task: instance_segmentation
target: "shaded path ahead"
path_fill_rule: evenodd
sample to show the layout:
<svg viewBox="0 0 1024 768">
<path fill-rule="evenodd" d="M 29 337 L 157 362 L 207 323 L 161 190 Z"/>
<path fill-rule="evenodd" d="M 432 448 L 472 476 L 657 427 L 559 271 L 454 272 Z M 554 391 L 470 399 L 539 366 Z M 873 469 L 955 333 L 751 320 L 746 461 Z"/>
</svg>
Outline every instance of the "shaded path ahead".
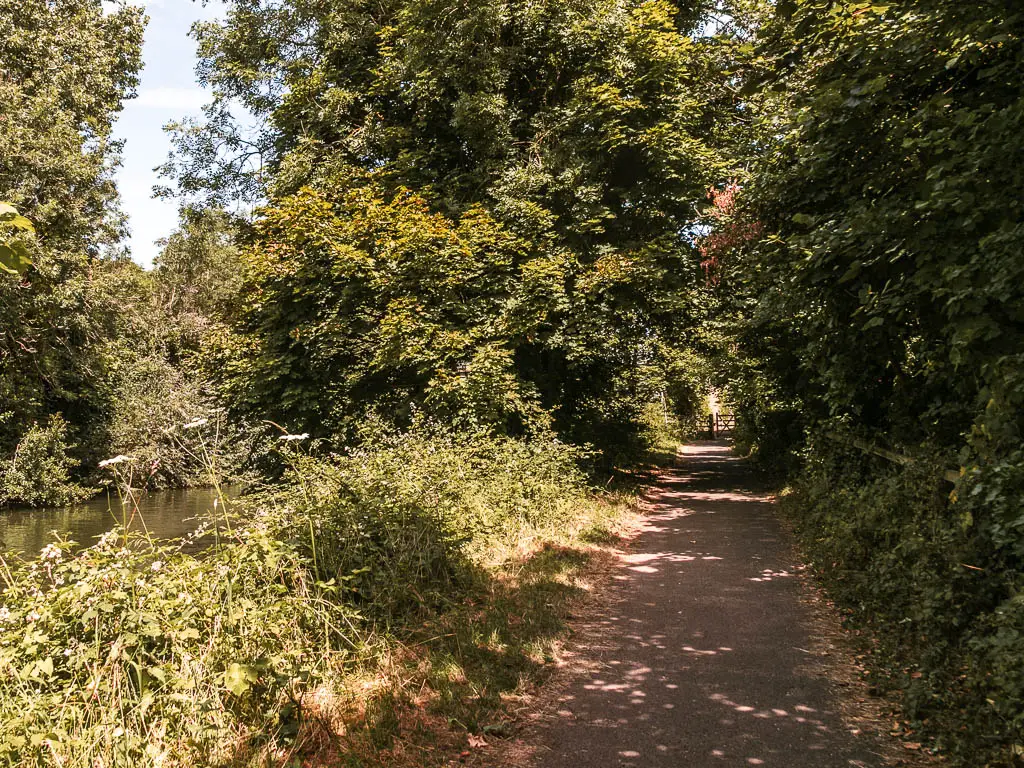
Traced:
<svg viewBox="0 0 1024 768">
<path fill-rule="evenodd" d="M 708 442 L 687 446 L 680 466 L 664 473 L 659 487 L 648 499 L 643 527 L 614 576 L 621 598 L 596 619 L 595 641 L 583 653 L 594 656 L 592 670 L 571 681 L 559 701 L 557 718 L 538 736 L 544 744 L 537 762 L 543 768 L 624 766 L 690 768 L 726 766 L 770 766 L 788 768 L 880 765 L 869 740 L 851 735 L 833 709 L 826 681 L 809 670 L 807 613 L 801 604 L 789 548 L 768 500 L 754 490 L 753 479 L 724 443 Z"/>
</svg>

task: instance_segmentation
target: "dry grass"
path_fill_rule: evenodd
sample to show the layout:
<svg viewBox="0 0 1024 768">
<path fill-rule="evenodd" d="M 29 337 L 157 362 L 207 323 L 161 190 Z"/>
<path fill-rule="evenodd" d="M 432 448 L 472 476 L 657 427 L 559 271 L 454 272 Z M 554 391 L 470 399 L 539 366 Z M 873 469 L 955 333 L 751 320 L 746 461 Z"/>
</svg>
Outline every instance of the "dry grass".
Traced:
<svg viewBox="0 0 1024 768">
<path fill-rule="evenodd" d="M 545 684 L 560 673 L 571 658 L 564 641 L 580 630 L 576 618 L 607 597 L 607 574 L 636 520 L 635 496 L 625 493 L 593 496 L 567 526 L 536 531 L 512 545 L 502 543 L 486 553 L 474 587 L 460 603 L 400 636 L 381 637 L 360 665 L 331 687 L 321 687 L 303 697 L 301 725 L 290 749 L 264 753 L 259 761 L 246 754 L 239 764 L 263 763 L 269 766 L 416 768 L 468 762 L 497 755 L 549 694 Z"/>
</svg>

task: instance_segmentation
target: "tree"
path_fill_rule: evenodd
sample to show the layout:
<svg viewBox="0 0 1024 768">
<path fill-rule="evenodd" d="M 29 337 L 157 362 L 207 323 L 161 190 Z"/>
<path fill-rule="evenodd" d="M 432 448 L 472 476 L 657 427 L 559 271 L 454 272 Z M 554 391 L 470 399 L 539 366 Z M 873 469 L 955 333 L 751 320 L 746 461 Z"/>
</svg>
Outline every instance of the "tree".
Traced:
<svg viewBox="0 0 1024 768">
<path fill-rule="evenodd" d="M 1015 160 L 1024 150 L 1017 122 L 1024 114 L 1017 84 L 1024 17 L 1005 3 L 960 4 L 931 0 L 921 3 L 863 4 L 801 3 L 791 15 L 781 14 L 766 36 L 765 59 L 776 87 L 785 88 L 789 104 L 769 152 L 764 152 L 747 197 L 749 214 L 766 225 L 770 236 L 743 266 L 759 297 L 761 321 L 784 326 L 789 339 L 780 345 L 800 356 L 806 376 L 805 400 L 824 404 L 820 416 L 847 416 L 870 430 L 895 435 L 908 444 L 927 441 L 958 451 L 971 427 L 1008 447 L 1020 438 L 1020 390 L 1014 370 L 1022 361 L 1019 321 L 1024 265 L 1019 258 L 1021 209 L 1016 191 L 1024 183 Z"/>
<path fill-rule="evenodd" d="M 65 416 L 79 458 L 98 448 L 95 440 L 102 431 L 104 375 L 102 345 L 118 325 L 117 311 L 95 287 L 105 269 L 104 252 L 112 249 L 123 229 L 112 174 L 119 147 L 111 138 L 112 125 L 123 99 L 133 95 L 140 63 L 143 21 L 142 10 L 119 4 L 106 11 L 101 0 L 0 0 L 0 184 L 0 199 L 7 200 L 35 225 L 31 268 L 19 275 L 0 274 L 0 309 L 5 321 L 0 346 L 0 453 L 9 454 L 29 426 L 59 412 Z"/>
<path fill-rule="evenodd" d="M 34 227 L 28 219 L 18 213 L 16 208 L 7 203 L 0 202 L 0 232 L 3 232 L 0 244 L 0 270 L 15 275 L 21 274 L 32 264 L 29 255 L 29 246 L 26 239 L 35 233 Z"/>
<path fill-rule="evenodd" d="M 0 125 L 0 188 L 6 198 L 32 220 L 51 249 L 97 256 L 101 247 L 118 241 L 123 221 L 116 215 L 116 192 L 111 173 L 120 146 L 111 139 L 112 125 L 124 99 L 132 96 L 138 83 L 143 27 L 142 9 L 119 2 L 107 13 L 101 0 L 0 0 L 0 58 L 4 69 L 0 82 L 0 113 L 5 118 Z"/>
<path fill-rule="evenodd" d="M 175 360 L 191 355 L 199 350 L 207 333 L 236 316 L 241 282 L 241 262 L 236 241 L 239 224 L 225 212 L 210 208 L 200 209 L 182 209 L 179 228 L 161 243 L 161 251 L 154 264 L 155 299 L 159 306 L 159 312 L 167 316 L 169 352 Z"/>
<path fill-rule="evenodd" d="M 666 2 L 500 3 L 470 0 L 457 6 L 422 0 L 385 5 L 344 2 L 233 2 L 226 23 L 198 26 L 202 78 L 219 93 L 220 115 L 234 99 L 266 126 L 250 139 L 260 154 L 268 198 L 267 225 L 252 242 L 248 291 L 262 298 L 276 292 L 278 271 L 329 270 L 322 244 L 294 240 L 304 232 L 360 226 L 365 207 L 391 209 L 404 226 L 423 217 L 464 238 L 479 224 L 489 237 L 516 244 L 503 258 L 502 283 L 479 285 L 493 276 L 454 259 L 443 276 L 424 274 L 422 292 L 459 280 L 463 291 L 492 297 L 470 318 L 444 314 L 473 341 L 446 375 L 500 349 L 501 368 L 520 384 L 512 389 L 553 415 L 558 428 L 574 439 L 600 441 L 628 432 L 645 396 L 643 375 L 653 358 L 662 328 L 687 322 L 700 259 L 688 230 L 708 186 L 724 170 L 710 139 L 715 85 L 725 79 L 708 41 L 690 35 L 704 18 L 698 6 L 681 8 Z M 261 300 L 248 304 L 242 323 L 248 352 L 287 357 L 287 372 L 273 379 L 254 372 L 268 387 L 275 380 L 282 389 L 244 405 L 253 410 L 324 399 L 293 414 L 298 421 L 336 406 L 338 386 L 365 408 L 389 391 L 387 383 L 372 392 L 347 388 L 355 368 L 306 382 L 301 371 L 316 364 L 300 341 L 306 323 L 323 323 L 343 304 L 351 316 L 381 322 L 366 294 L 338 277 L 320 301 L 275 306 Z M 219 122 L 206 135 L 194 126 L 179 138 L 180 157 L 174 169 L 185 190 L 234 188 L 223 164 L 211 166 L 209 151 L 224 132 Z M 371 261 L 393 241 L 393 229 L 354 246 Z M 302 218 L 298 234 L 279 224 L 290 216 Z M 324 220 L 308 219 L 314 209 Z"/>
<path fill-rule="evenodd" d="M 886 3 L 800 0 L 775 4 L 775 18 L 761 33 L 750 92 L 763 94 L 770 107 L 737 213 L 743 223 L 758 222 L 764 232 L 719 259 L 722 281 L 737 296 L 732 305 L 748 312 L 734 324 L 743 365 L 734 367 L 746 419 L 767 454 L 800 456 L 793 497 L 811 558 L 828 577 L 838 601 L 876 631 L 887 667 L 919 732 L 938 735 L 958 765 L 1017 765 L 1024 713 L 1022 575 L 1024 571 L 1024 322 L 1024 131 L 1024 14 L 1018 4 L 1005 1 L 900 0 Z M 879 444 L 898 450 L 902 463 L 879 458 Z M 960 467 L 954 487 L 942 484 L 952 466 Z"/>
</svg>

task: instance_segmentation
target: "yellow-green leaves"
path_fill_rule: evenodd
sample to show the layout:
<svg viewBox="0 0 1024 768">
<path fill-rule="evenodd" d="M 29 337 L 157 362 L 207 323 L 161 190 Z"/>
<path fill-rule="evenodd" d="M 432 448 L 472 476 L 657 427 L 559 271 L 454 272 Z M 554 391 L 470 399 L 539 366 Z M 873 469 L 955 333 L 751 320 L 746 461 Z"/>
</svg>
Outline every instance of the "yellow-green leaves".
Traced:
<svg viewBox="0 0 1024 768">
<path fill-rule="evenodd" d="M 34 235 L 35 230 L 31 221 L 20 214 L 15 207 L 8 203 L 0 202 L 0 270 L 13 274 L 20 274 L 26 271 L 32 264 L 27 240 Z"/>
<path fill-rule="evenodd" d="M 224 684 L 226 689 L 234 695 L 240 697 L 249 691 L 251 687 L 259 681 L 259 673 L 257 669 L 251 665 L 241 664 L 236 662 L 229 665 L 224 674 Z"/>
</svg>

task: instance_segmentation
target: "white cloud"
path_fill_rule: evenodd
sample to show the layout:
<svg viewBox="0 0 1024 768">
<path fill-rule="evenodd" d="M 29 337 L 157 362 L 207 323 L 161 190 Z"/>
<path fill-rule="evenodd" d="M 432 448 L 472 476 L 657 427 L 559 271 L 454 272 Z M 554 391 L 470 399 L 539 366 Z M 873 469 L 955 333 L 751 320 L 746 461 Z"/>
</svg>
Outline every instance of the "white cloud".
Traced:
<svg viewBox="0 0 1024 768">
<path fill-rule="evenodd" d="M 138 195 L 126 194 L 126 190 L 122 187 L 122 205 L 129 216 L 131 233 L 128 241 L 134 261 L 144 266 L 151 266 L 154 260 L 159 254 L 159 249 L 155 242 L 159 238 L 167 237 L 178 226 L 178 205 L 176 201 L 153 199 L 150 195 L 148 188 L 142 189 Z"/>
<path fill-rule="evenodd" d="M 210 94 L 199 87 L 183 87 L 166 86 L 162 87 L 150 87 L 141 89 L 136 99 L 132 102 L 135 106 L 148 108 L 181 111 L 199 112 L 204 104 L 210 101 Z"/>
</svg>

